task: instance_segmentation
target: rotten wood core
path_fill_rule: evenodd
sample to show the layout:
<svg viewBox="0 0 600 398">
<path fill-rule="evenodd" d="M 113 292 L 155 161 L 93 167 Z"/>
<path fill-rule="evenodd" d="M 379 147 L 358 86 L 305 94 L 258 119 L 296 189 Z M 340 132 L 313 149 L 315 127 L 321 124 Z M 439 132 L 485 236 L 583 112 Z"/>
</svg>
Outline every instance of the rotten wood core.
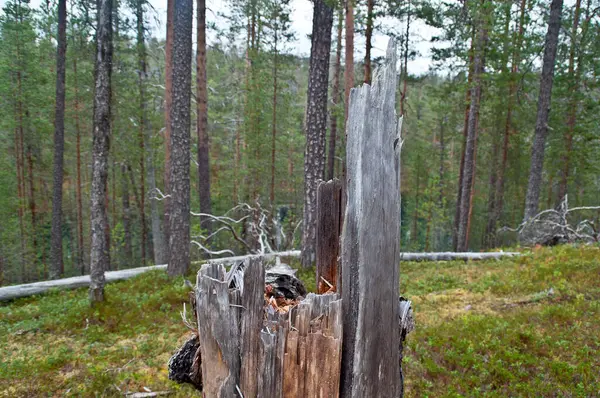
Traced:
<svg viewBox="0 0 600 398">
<path fill-rule="evenodd" d="M 337 285 L 339 278 L 338 260 L 339 252 L 341 225 L 342 218 L 341 213 L 342 188 L 341 183 L 337 178 L 326 182 L 320 182 L 317 189 L 317 218 L 319 221 L 317 225 L 316 266 L 316 280 L 317 292 L 320 294 L 337 291 Z"/>
</svg>

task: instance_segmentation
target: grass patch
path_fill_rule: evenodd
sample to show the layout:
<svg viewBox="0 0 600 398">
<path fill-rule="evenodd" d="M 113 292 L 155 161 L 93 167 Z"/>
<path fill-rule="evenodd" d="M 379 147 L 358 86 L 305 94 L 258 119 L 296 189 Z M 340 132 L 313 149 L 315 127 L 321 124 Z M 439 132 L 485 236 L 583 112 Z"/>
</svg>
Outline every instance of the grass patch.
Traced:
<svg viewBox="0 0 600 398">
<path fill-rule="evenodd" d="M 406 395 L 410 397 L 477 396 L 503 397 L 510 396 L 560 396 L 589 397 L 600 396 L 600 296 L 600 248 L 564 246 L 550 249 L 535 250 L 519 258 L 479 262 L 401 263 L 401 292 L 414 301 L 417 329 L 409 336 L 405 356 Z M 167 377 L 166 363 L 174 350 L 184 341 L 186 332 L 180 321 L 179 312 L 189 293 L 181 278 L 169 279 L 163 271 L 153 271 L 130 280 L 107 285 L 107 302 L 93 309 L 89 307 L 86 289 L 56 292 L 0 304 L 0 397 L 65 396 L 123 396 L 124 392 L 143 391 L 144 386 L 154 391 L 171 390 L 175 397 L 200 396 L 193 389 L 170 382 Z M 315 284 L 314 270 L 300 270 L 298 274 L 313 291 Z"/>
</svg>

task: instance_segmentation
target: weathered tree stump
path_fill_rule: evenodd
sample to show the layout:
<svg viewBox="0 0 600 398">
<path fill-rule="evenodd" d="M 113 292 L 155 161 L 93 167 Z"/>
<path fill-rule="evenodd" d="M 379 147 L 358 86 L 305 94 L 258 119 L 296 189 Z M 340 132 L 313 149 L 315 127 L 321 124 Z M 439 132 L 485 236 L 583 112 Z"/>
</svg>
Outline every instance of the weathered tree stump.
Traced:
<svg viewBox="0 0 600 398">
<path fill-rule="evenodd" d="M 334 180 L 320 185 L 318 281 L 327 282 L 318 289 L 341 292 L 316 295 L 311 293 L 298 302 L 303 290 L 288 272 L 273 278 L 265 291 L 265 272 L 261 258 L 250 258 L 235 266 L 227 273 L 223 265 L 206 263 L 198 274 L 195 295 L 204 397 L 291 397 L 400 397 L 403 393 L 401 364 L 403 339 L 414 327 L 410 302 L 399 297 L 400 192 L 399 163 L 400 141 L 398 120 L 395 115 L 396 67 L 395 42 L 390 40 L 384 65 L 375 73 L 372 86 L 365 85 L 351 92 L 347 133 L 347 198 L 341 242 L 341 267 L 337 265 L 340 216 L 340 184 Z"/>
<path fill-rule="evenodd" d="M 308 294 L 306 298 L 287 313 L 279 313 L 268 305 L 265 311 L 264 284 L 264 270 L 262 261 L 253 258 L 245 268 L 242 287 L 229 289 L 225 268 L 221 265 L 213 264 L 204 265 L 198 274 L 196 296 L 200 350 L 203 361 L 202 366 L 203 394 L 207 397 L 334 397 L 338 395 L 342 335 L 341 302 L 336 294 L 320 295 Z"/>
<path fill-rule="evenodd" d="M 400 192 L 399 163 L 400 137 L 395 109 L 395 99 L 397 83 L 396 60 L 396 49 L 394 40 L 390 39 L 384 64 L 375 73 L 372 86 L 366 85 L 351 90 L 346 131 L 347 135 L 347 199 L 342 236 L 342 296 L 344 319 L 341 395 L 345 397 L 398 397 L 402 394 L 399 343 L 401 336 L 398 320 L 399 314 L 398 296 L 399 292 L 400 234 Z"/>
</svg>

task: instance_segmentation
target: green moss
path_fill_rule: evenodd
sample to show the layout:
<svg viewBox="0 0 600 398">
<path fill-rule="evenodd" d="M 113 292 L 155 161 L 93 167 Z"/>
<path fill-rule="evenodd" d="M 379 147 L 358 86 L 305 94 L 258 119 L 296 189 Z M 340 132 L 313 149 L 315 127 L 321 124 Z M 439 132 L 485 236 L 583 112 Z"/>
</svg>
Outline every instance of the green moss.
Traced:
<svg viewBox="0 0 600 398">
<path fill-rule="evenodd" d="M 404 363 L 407 397 L 505 396 L 570 396 L 583 397 L 600 395 L 600 299 L 600 248 L 564 246 L 524 253 L 520 258 L 479 262 L 401 263 L 401 292 L 414 301 L 417 328 L 408 338 Z M 189 296 L 182 278 L 169 279 L 161 270 L 141 275 L 131 280 L 108 285 L 106 291 L 107 302 L 93 309 L 89 307 L 86 289 L 56 292 L 0 305 L 0 396 L 122 396 L 124 391 L 171 390 L 174 396 L 187 397 L 197 393 L 189 387 L 176 385 L 167 379 L 166 363 L 171 354 L 183 341 L 187 332 L 181 322 L 179 312 Z M 288 260 L 312 292 L 315 288 L 314 269 L 302 269 L 297 262 Z M 193 270 L 187 279 L 195 281 Z"/>
</svg>

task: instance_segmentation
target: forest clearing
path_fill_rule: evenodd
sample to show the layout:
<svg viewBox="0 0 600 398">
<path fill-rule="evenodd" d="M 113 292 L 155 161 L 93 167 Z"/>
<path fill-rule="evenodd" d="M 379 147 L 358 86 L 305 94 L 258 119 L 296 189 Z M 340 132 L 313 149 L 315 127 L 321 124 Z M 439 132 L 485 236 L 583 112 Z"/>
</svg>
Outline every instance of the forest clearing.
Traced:
<svg viewBox="0 0 600 398">
<path fill-rule="evenodd" d="M 600 396 L 600 167 L 599 0 L 0 0 L 0 396 L 125 396 L 131 398 L 202 395 L 207 398 L 392 398 L 431 396 Z"/>
<path fill-rule="evenodd" d="M 481 396 L 555 396 L 593 397 L 600 393 L 600 323 L 600 247 L 562 247 L 535 249 L 515 259 L 462 262 L 408 262 L 401 265 L 401 293 L 413 299 L 417 328 L 409 336 L 405 350 L 406 397 Z M 58 291 L 42 296 L 20 299 L 9 304 L 0 304 L 0 350 L 4 353 L 0 368 L 0 396 L 62 396 L 71 394 L 86 396 L 122 396 L 128 392 L 143 392 L 145 386 L 153 391 L 170 391 L 174 397 L 201 396 L 191 387 L 168 381 L 165 363 L 186 336 L 179 313 L 189 291 L 181 278 L 170 279 L 162 272 L 154 271 L 131 280 L 107 285 L 108 302 L 95 309 L 89 308 L 86 289 Z M 315 291 L 314 269 L 300 270 L 300 275 L 309 289 Z"/>
</svg>

